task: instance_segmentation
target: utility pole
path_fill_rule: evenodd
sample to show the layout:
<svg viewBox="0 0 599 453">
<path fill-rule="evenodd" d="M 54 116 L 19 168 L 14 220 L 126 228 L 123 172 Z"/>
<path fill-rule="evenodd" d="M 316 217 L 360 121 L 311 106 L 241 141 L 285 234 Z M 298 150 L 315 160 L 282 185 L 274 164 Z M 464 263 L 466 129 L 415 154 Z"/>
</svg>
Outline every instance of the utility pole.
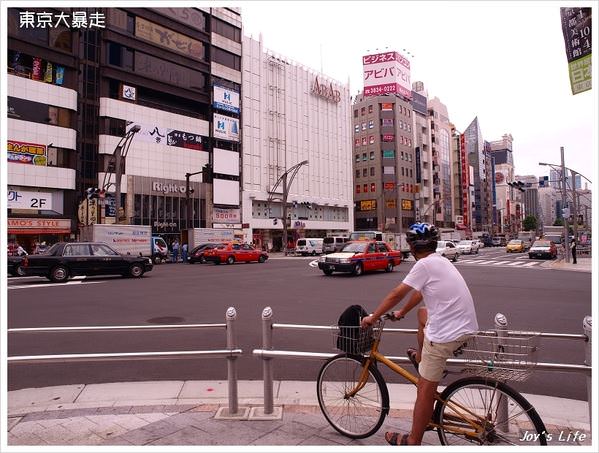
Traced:
<svg viewBox="0 0 599 453">
<path fill-rule="evenodd" d="M 566 169 L 564 159 L 564 146 L 560 147 L 561 159 L 561 181 L 562 189 L 561 193 L 562 199 L 562 215 L 563 223 L 564 245 L 564 254 L 565 262 L 570 263 L 569 233 L 568 222 L 567 217 L 563 213 L 566 206 L 567 196 L 566 173 Z"/>
<path fill-rule="evenodd" d="M 135 134 L 140 131 L 141 127 L 136 124 L 130 128 L 125 135 L 119 141 L 112 156 L 114 164 L 115 182 L 115 223 L 118 224 L 120 219 L 121 199 L 121 182 L 123 171 L 123 161 L 127 156 L 131 142 Z M 106 189 L 110 184 L 109 176 L 110 172 L 106 172 L 102 186 L 102 189 Z"/>
<path fill-rule="evenodd" d="M 191 195 L 194 191 L 191 187 L 190 181 L 190 177 L 195 175 L 202 174 L 203 176 L 203 182 L 212 183 L 212 177 L 213 177 L 211 164 L 208 163 L 203 166 L 202 170 L 196 172 L 190 173 L 185 173 L 186 183 L 186 225 L 187 229 L 194 228 L 193 218 L 193 211 L 191 201 Z"/>
<path fill-rule="evenodd" d="M 578 207 L 576 187 L 576 174 L 577 174 L 574 170 L 570 169 L 571 175 L 572 187 L 573 211 L 572 215 L 573 221 L 573 232 L 574 240 L 577 241 L 578 235 L 577 236 L 578 228 Z"/>
</svg>

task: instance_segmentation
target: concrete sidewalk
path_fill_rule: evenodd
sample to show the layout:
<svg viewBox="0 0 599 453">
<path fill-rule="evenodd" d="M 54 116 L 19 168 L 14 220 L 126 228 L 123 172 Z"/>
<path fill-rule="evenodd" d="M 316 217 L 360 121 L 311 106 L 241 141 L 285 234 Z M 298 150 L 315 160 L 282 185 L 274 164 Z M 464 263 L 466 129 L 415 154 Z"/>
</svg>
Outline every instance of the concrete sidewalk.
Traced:
<svg viewBox="0 0 599 453">
<path fill-rule="evenodd" d="M 339 434 L 331 428 L 320 411 L 317 401 L 315 383 L 299 381 L 274 381 L 275 417 L 263 417 L 263 385 L 261 381 L 242 381 L 238 382 L 239 406 L 238 416 L 228 419 L 227 381 L 165 381 L 72 385 L 20 390 L 8 392 L 8 432 L 7 443 L 9 447 L 39 445 L 103 446 L 212 445 L 231 446 L 231 451 L 235 451 L 235 446 L 385 446 L 384 431 L 407 432 L 411 425 L 411 412 L 416 395 L 414 386 L 405 384 L 389 384 L 392 408 L 382 427 L 376 434 L 366 439 L 352 440 Z M 550 444 L 564 446 L 591 446 L 591 440 L 587 402 L 536 395 L 525 395 L 540 415 L 553 438 Z M 424 443 L 429 446 L 440 444 L 436 431 L 425 433 Z"/>
<path fill-rule="evenodd" d="M 549 261 L 543 264 L 544 267 L 561 270 L 576 271 L 581 272 L 585 272 L 592 273 L 592 257 L 577 257 L 577 264 L 570 263 L 566 263 L 563 259 L 553 261 Z"/>
</svg>

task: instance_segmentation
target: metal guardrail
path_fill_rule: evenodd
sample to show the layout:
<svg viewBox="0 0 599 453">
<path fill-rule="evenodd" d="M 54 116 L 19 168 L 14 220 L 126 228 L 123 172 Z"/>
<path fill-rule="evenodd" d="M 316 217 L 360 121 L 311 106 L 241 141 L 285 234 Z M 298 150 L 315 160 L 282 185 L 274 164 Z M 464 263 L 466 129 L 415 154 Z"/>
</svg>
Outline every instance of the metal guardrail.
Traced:
<svg viewBox="0 0 599 453">
<path fill-rule="evenodd" d="M 335 326 L 327 326 L 292 324 L 273 323 L 272 307 L 266 307 L 262 313 L 263 348 L 251 351 L 253 355 L 263 360 L 264 402 L 264 414 L 273 414 L 273 382 L 272 359 L 279 358 L 288 358 L 314 360 L 325 360 L 334 356 L 339 353 L 330 353 L 278 350 L 272 348 L 272 338 L 274 329 L 309 331 L 334 331 L 339 329 Z M 589 411 L 589 420 L 591 420 L 592 400 L 591 396 L 592 382 L 591 376 L 592 368 L 592 316 L 586 316 L 583 321 L 583 334 L 567 334 L 540 332 L 533 332 L 543 338 L 583 341 L 585 342 L 585 360 L 583 365 L 539 362 L 534 369 L 541 371 L 554 371 L 571 372 L 585 374 L 587 379 L 587 395 Z M 384 328 L 385 333 L 417 334 L 417 329 L 404 329 Z M 448 359 L 446 363 L 450 366 L 465 366 L 469 361 L 462 359 Z M 398 363 L 410 364 L 411 362 L 407 357 L 393 356 L 387 356 L 391 360 Z M 512 331 L 507 330 L 502 332 L 508 336 L 519 336 L 528 335 L 532 332 Z M 481 331 L 481 333 L 496 333 L 496 331 Z M 504 315 L 496 314 L 496 327 L 498 318 Z"/>
<path fill-rule="evenodd" d="M 59 332 L 104 331 L 116 331 L 158 329 L 184 329 L 197 328 L 201 329 L 210 328 L 226 328 L 226 349 L 212 350 L 194 350 L 111 353 L 71 354 L 38 355 L 24 356 L 7 356 L 7 363 L 63 361 L 105 359 L 117 360 L 134 358 L 159 357 L 169 358 L 174 357 L 191 356 L 205 358 L 227 358 L 228 402 L 228 415 L 233 415 L 239 413 L 237 385 L 237 358 L 244 352 L 236 346 L 235 325 L 237 314 L 234 307 L 229 307 L 225 313 L 226 323 L 204 324 L 167 325 L 147 326 L 149 325 L 111 326 L 67 327 L 25 328 L 18 328 L 8 329 L 6 333 Z"/>
</svg>

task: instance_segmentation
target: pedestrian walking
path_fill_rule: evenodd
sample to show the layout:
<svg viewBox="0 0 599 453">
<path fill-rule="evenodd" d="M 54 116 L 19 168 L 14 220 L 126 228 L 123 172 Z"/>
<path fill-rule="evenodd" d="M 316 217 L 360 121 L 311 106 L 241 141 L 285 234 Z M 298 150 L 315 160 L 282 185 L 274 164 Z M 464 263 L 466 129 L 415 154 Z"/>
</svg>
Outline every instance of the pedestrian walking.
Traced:
<svg viewBox="0 0 599 453">
<path fill-rule="evenodd" d="M 182 259 L 183 263 L 186 263 L 187 261 L 188 249 L 188 245 L 187 243 L 183 243 L 181 248 L 182 252 Z"/>
<path fill-rule="evenodd" d="M 177 239 L 175 239 L 172 244 L 172 261 L 173 263 L 177 263 L 178 262 L 179 250 L 179 243 Z"/>
<path fill-rule="evenodd" d="M 577 264 L 576 251 L 576 240 L 577 239 L 573 238 L 570 245 L 571 252 L 572 256 L 572 260 L 573 264 Z"/>
<path fill-rule="evenodd" d="M 17 244 L 17 252 L 16 252 L 18 256 L 27 256 L 28 254 L 26 250 L 19 244 Z"/>
</svg>

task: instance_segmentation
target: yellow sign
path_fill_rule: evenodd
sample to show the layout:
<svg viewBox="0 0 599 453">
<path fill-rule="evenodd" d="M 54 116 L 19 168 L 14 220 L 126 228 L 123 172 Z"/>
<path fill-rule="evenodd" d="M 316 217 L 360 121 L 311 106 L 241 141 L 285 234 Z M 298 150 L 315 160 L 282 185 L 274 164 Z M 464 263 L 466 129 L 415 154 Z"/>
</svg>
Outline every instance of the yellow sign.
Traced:
<svg viewBox="0 0 599 453">
<path fill-rule="evenodd" d="M 204 52 L 203 45 L 200 41 L 196 40 L 154 23 L 137 16 L 135 34 L 136 36 L 154 43 L 161 46 L 186 55 L 199 60 L 204 60 Z"/>
<path fill-rule="evenodd" d="M 413 210 L 413 204 L 412 200 L 404 199 L 403 198 L 401 202 L 402 210 Z"/>
<path fill-rule="evenodd" d="M 386 203 L 386 207 L 391 209 L 396 208 L 396 200 L 394 199 L 387 199 L 385 205 Z"/>
<path fill-rule="evenodd" d="M 376 200 L 363 200 L 361 201 L 360 202 L 360 211 L 368 211 L 375 210 L 376 208 Z"/>
</svg>

